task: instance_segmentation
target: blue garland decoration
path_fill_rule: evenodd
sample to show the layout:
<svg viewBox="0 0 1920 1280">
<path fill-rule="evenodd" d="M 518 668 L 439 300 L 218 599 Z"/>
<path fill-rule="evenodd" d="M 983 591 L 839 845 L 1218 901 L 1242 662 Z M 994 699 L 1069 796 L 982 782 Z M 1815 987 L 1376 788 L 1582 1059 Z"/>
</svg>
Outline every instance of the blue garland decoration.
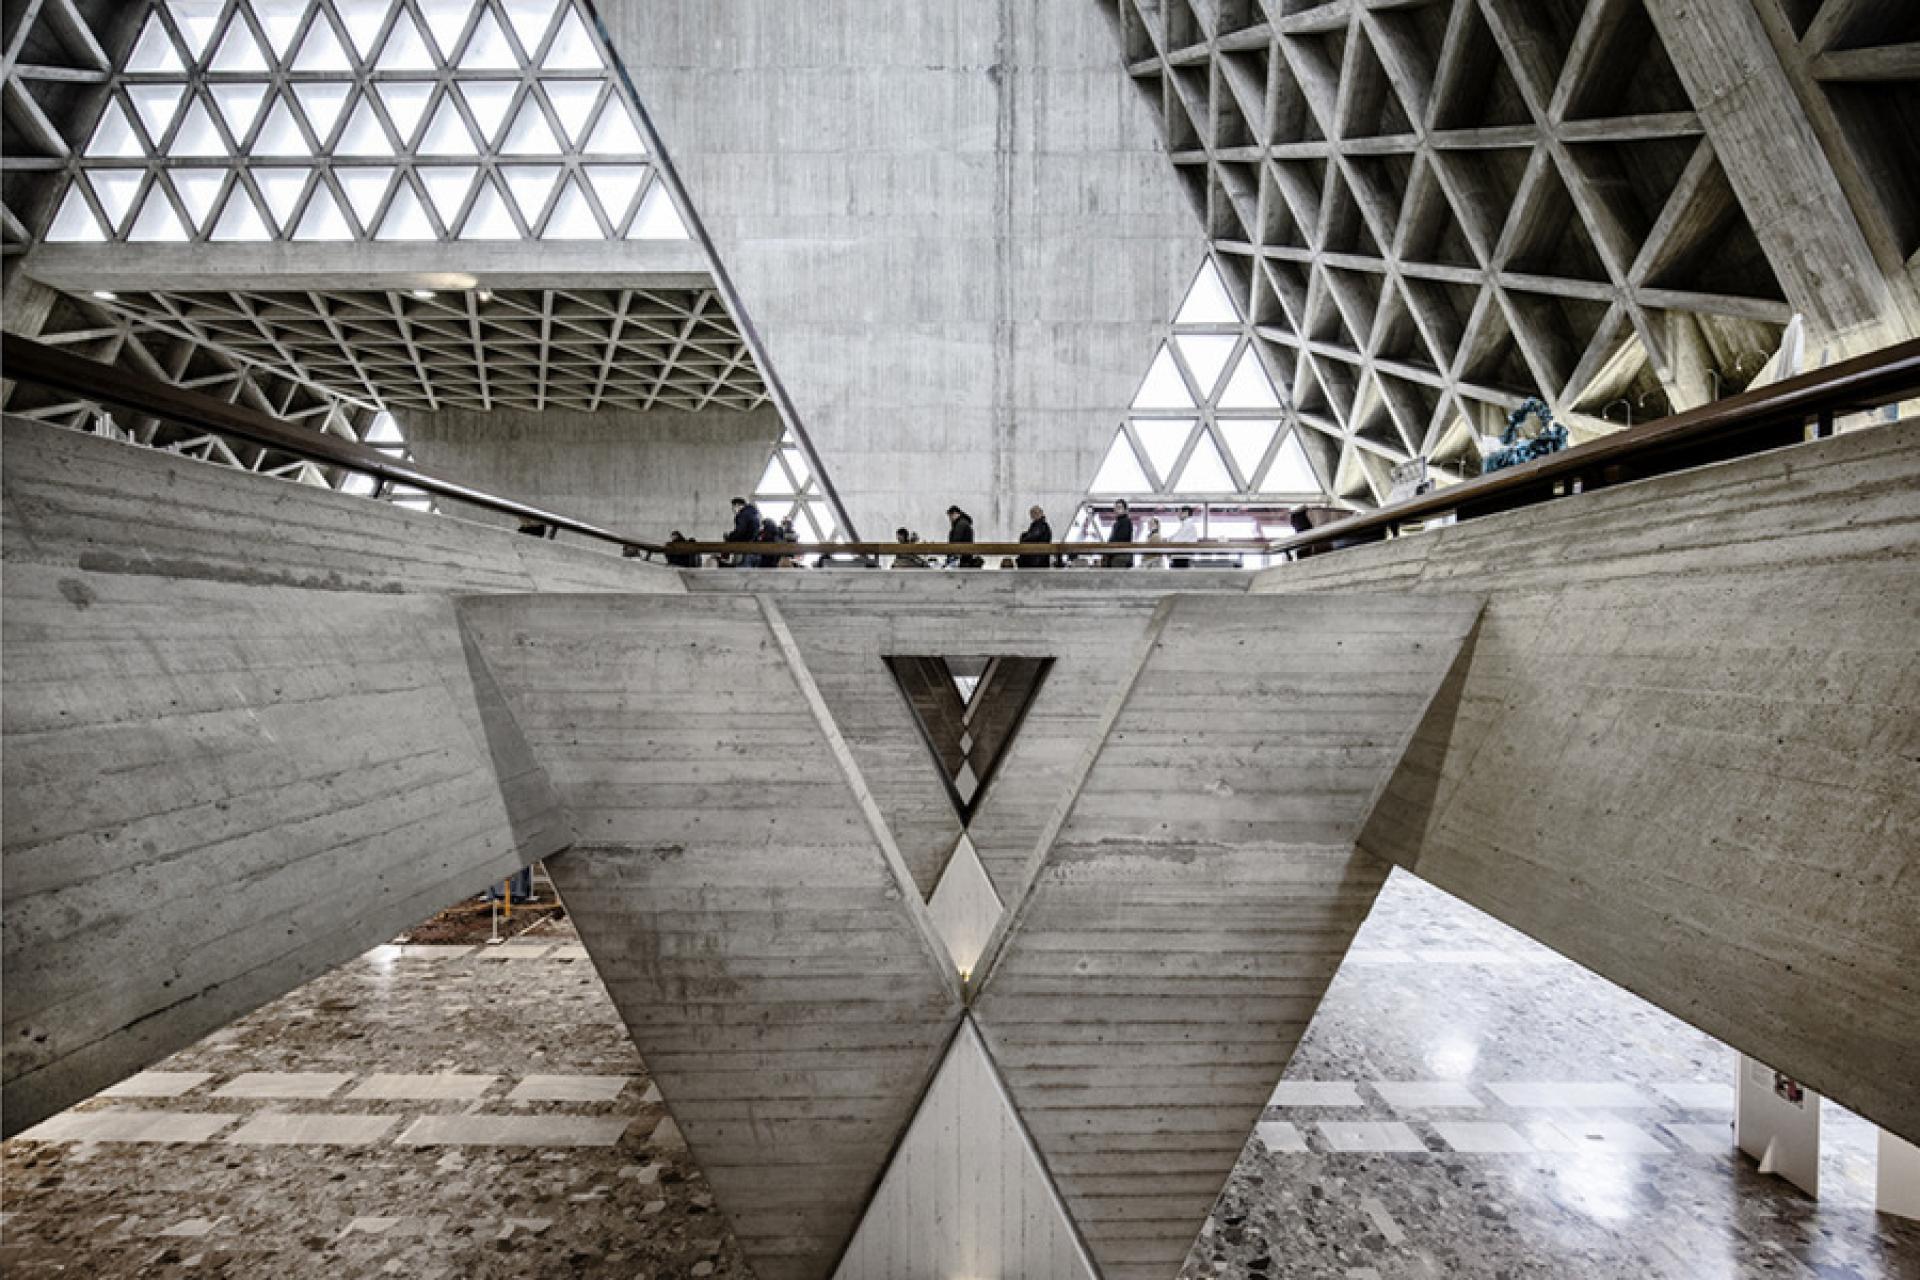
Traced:
<svg viewBox="0 0 1920 1280">
<path fill-rule="evenodd" d="M 1524 464 L 1549 455 L 1566 447 L 1568 436 L 1566 429 L 1555 423 L 1550 408 L 1539 398 L 1529 398 L 1508 416 L 1506 428 L 1501 437 L 1501 447 L 1488 454 L 1482 461 L 1483 474 Z M 1538 422 L 1538 430 L 1531 437 L 1523 435 L 1523 427 L 1530 416 Z"/>
</svg>

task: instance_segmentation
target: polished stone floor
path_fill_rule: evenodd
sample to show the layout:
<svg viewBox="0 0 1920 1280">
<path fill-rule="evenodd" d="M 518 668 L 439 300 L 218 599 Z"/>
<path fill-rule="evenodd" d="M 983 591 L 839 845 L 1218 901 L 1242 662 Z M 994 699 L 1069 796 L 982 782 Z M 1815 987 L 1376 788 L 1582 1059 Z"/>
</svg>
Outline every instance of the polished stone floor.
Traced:
<svg viewBox="0 0 1920 1280">
<path fill-rule="evenodd" d="M 0 1266 L 8 1276 L 446 1277 L 744 1278 L 748 1275 L 584 953 L 562 923 L 498 948 L 385 946 L 5 1147 Z M 1920 1277 L 1920 1225 L 1872 1213 L 1872 1129 L 1829 1105 L 1822 1199 L 1814 1203 L 1731 1154 L 1731 1051 L 1407 876 L 1394 875 L 1188 1262 L 1184 1277 L 1484 1277 L 1502 1280 L 1775 1277 L 1862 1280 Z"/>
</svg>

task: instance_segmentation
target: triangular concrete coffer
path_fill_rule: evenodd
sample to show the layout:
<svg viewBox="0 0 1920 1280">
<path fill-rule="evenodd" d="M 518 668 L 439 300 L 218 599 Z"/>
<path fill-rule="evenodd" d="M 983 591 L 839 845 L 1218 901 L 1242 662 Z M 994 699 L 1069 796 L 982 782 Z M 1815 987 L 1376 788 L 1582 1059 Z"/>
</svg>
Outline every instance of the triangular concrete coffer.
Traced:
<svg viewBox="0 0 1920 1280">
<path fill-rule="evenodd" d="M 916 726 L 938 766 L 949 797 L 964 826 L 980 808 L 995 773 L 1053 663 L 1052 657 L 887 655 L 884 659 L 912 712 Z"/>
<path fill-rule="evenodd" d="M 1012 1105 L 971 1019 L 964 1020 L 838 1267 L 834 1280 L 945 1280 L 949 1277 L 1046 1277 L 1050 1280 L 1095 1280 L 1097 1274 Z"/>
</svg>

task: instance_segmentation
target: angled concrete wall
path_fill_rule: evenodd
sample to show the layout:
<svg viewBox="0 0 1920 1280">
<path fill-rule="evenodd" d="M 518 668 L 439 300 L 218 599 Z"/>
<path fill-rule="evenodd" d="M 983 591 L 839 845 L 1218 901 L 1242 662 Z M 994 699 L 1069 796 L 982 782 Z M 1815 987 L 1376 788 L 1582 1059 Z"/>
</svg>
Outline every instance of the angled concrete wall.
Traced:
<svg viewBox="0 0 1920 1280">
<path fill-rule="evenodd" d="M 1150 110 L 1112 63 L 1113 38 L 1100 7 L 1075 0 L 854 0 L 821 8 L 777 0 L 601 0 L 600 12 L 745 308 L 741 320 L 760 331 L 771 376 L 781 380 L 862 536 L 887 535 L 902 522 L 931 534 L 950 499 L 974 512 L 983 534 L 1017 535 L 1030 502 L 1043 504 L 1060 530 L 1084 492 L 1151 356 L 1154 328 L 1167 322 L 1202 250 L 1199 224 L 1160 148 Z"/>
<path fill-rule="evenodd" d="M 1490 602 L 1475 642 L 1362 838 L 1361 847 L 1400 864 L 1693 1024 L 1910 1139 L 1920 1135 L 1920 774 L 1920 426 L 1900 423 L 1276 568 L 1260 575 L 1257 592 L 1486 590 Z"/>
<path fill-rule="evenodd" d="M 0 509 L 4 726 L 0 771 L 4 802 L 0 963 L 4 973 L 4 1130 L 10 1134 L 145 1066 L 570 840 L 565 825 L 460 641 L 450 594 L 552 588 L 678 591 L 679 576 L 604 553 L 546 542 L 12 419 L 5 424 L 4 507 Z"/>
<path fill-rule="evenodd" d="M 644 539 L 663 542 L 674 528 L 692 537 L 719 538 L 731 524 L 730 496 L 750 494 L 784 428 L 777 409 L 767 407 L 745 412 L 722 409 L 693 412 L 665 409 L 644 412 L 499 409 L 489 412 L 400 413 L 404 435 L 418 462 L 470 483 Z M 511 524 L 507 518 L 462 507 L 462 514 L 486 523 Z"/>
<path fill-rule="evenodd" d="M 468 599 L 461 616 L 579 833 L 578 846 L 548 865 L 603 979 L 760 1280 L 814 1280 L 830 1275 L 961 1016 L 959 985 L 917 893 L 775 614 L 748 596 Z"/>
</svg>

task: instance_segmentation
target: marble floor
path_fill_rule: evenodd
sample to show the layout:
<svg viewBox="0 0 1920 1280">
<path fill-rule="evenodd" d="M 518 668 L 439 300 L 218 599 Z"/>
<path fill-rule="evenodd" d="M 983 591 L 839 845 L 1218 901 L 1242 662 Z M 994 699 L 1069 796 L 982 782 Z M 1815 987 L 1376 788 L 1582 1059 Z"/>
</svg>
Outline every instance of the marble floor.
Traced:
<svg viewBox="0 0 1920 1280">
<path fill-rule="evenodd" d="M 748 1273 L 578 941 L 561 921 L 498 947 L 383 946 L 4 1147 L 0 1267 L 7 1276 L 447 1277 L 746 1278 Z M 1396 872 L 1350 955 L 1183 1272 L 1183 1277 L 1402 1277 L 1920 1280 L 1920 1224 L 1874 1215 L 1872 1127 L 1828 1104 L 1821 1200 L 1814 1203 L 1731 1153 L 1731 1051 L 1417 881 Z"/>
</svg>

